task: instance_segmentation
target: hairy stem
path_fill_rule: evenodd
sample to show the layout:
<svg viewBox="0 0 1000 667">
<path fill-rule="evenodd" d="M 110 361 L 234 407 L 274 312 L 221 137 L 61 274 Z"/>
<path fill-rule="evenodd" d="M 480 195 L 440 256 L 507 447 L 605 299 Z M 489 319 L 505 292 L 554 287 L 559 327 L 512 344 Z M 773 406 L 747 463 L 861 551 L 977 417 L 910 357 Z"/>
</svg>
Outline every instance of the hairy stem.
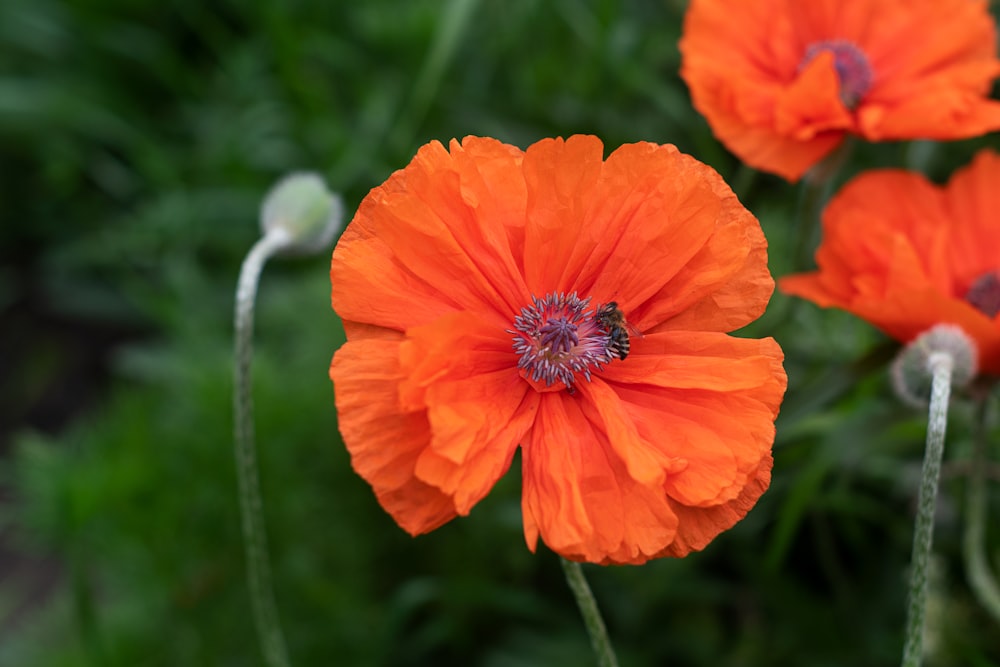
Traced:
<svg viewBox="0 0 1000 667">
<path fill-rule="evenodd" d="M 575 597 L 584 620 L 599 667 L 618 667 L 617 659 L 595 599 L 579 563 L 560 558 L 561 563 L 569 586 Z"/>
<path fill-rule="evenodd" d="M 271 577 L 254 439 L 253 412 L 251 389 L 251 364 L 253 353 L 253 324 L 255 300 L 260 274 L 267 259 L 286 246 L 290 240 L 286 232 L 280 229 L 268 233 L 255 244 L 243 262 L 237 287 L 235 313 L 235 357 L 234 382 L 235 456 L 249 589 L 252 609 L 263 656 L 268 667 L 288 667 L 289 661 L 284 637 L 277 612 Z"/>
<path fill-rule="evenodd" d="M 927 442 L 922 469 L 910 571 L 909 600 L 902 663 L 903 667 L 918 667 L 922 663 L 930 556 L 932 547 L 933 525 L 941 464 L 943 454 L 953 367 L 954 363 L 951 355 L 943 352 L 934 352 L 929 357 L 927 366 L 932 376 L 931 396 L 929 410 Z"/>
<path fill-rule="evenodd" d="M 963 548 L 967 579 L 971 589 L 984 608 L 1000 623 L 1000 587 L 991 569 L 985 546 L 985 528 L 987 524 L 986 453 L 986 438 L 987 434 L 986 415 L 987 402 L 985 396 L 977 404 L 972 458 L 967 486 L 966 518 L 963 540 Z"/>
</svg>

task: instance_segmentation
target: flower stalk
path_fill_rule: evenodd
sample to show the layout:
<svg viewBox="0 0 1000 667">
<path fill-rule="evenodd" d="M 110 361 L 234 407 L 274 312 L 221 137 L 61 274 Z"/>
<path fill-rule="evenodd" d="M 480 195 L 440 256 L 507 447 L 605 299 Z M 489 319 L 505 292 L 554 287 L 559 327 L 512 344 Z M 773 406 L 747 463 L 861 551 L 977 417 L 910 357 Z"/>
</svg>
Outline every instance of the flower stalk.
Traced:
<svg viewBox="0 0 1000 667">
<path fill-rule="evenodd" d="M 305 254 L 319 252 L 326 249 L 342 225 L 343 206 L 339 196 L 328 190 L 322 178 L 314 173 L 301 172 L 289 175 L 272 187 L 262 203 L 260 224 L 263 234 L 244 259 L 237 285 L 234 321 L 235 335 L 234 396 L 234 447 L 248 583 L 254 620 L 263 656 L 268 667 L 286 667 L 290 664 L 284 637 L 279 621 L 271 577 L 254 436 L 251 385 L 251 365 L 253 354 L 253 324 L 257 289 L 264 264 L 276 254 Z"/>
<path fill-rule="evenodd" d="M 935 351 L 928 356 L 927 368 L 932 378 L 927 441 L 921 476 L 910 573 L 909 597 L 902 663 L 903 667 L 919 667 L 922 663 L 928 581 L 933 533 L 933 525 L 946 430 L 948 405 L 950 396 L 954 359 L 948 352 Z"/>
<path fill-rule="evenodd" d="M 813 264 L 811 259 L 821 236 L 822 220 L 822 212 L 833 190 L 838 174 L 853 150 L 855 142 L 848 137 L 839 147 L 810 170 L 802 182 L 796 216 L 797 229 L 793 252 L 794 270 L 803 270 Z"/>
<path fill-rule="evenodd" d="M 595 599 L 582 570 L 580 563 L 560 557 L 560 561 L 570 588 L 574 595 L 584 621 L 599 667 L 618 667 L 617 658 L 608 636 L 606 628 Z"/>
<path fill-rule="evenodd" d="M 275 228 L 263 236 L 252 248 L 242 264 L 236 295 L 235 318 L 234 414 L 235 424 L 235 456 L 248 582 L 254 619 L 263 655 L 268 667 L 286 667 L 290 664 L 284 637 L 279 621 L 272 584 L 254 438 L 252 419 L 251 372 L 253 327 L 256 293 L 262 268 L 268 259 L 289 245 L 291 237 L 283 228 Z"/>
<path fill-rule="evenodd" d="M 973 593 L 986 610 L 1000 623 L 1000 587 L 991 569 L 985 546 L 985 528 L 987 524 L 986 460 L 986 412 L 987 402 L 985 396 L 977 402 L 972 458 L 967 485 L 966 518 L 963 540 L 963 548 L 967 580 Z"/>
</svg>

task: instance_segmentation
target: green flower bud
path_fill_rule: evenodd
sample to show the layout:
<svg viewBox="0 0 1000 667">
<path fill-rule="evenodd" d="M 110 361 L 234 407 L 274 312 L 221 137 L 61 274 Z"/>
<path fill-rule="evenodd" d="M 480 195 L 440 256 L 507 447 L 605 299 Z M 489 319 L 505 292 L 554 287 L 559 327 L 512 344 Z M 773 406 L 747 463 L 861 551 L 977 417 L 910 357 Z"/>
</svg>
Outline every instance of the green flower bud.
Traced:
<svg viewBox="0 0 1000 667">
<path fill-rule="evenodd" d="M 285 177 L 273 186 L 266 196 L 261 208 L 261 227 L 264 235 L 285 239 L 280 248 L 283 254 L 308 254 L 320 252 L 329 248 L 336 234 L 343 227 L 344 209 L 341 198 L 327 188 L 322 178 L 317 174 L 309 172 L 298 172 Z"/>
</svg>

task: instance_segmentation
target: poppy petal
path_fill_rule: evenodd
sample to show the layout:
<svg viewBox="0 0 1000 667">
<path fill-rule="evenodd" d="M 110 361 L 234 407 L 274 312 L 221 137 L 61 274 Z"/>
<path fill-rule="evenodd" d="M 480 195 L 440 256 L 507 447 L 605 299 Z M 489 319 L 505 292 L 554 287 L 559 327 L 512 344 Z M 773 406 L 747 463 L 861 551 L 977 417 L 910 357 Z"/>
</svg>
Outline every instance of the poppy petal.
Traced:
<svg viewBox="0 0 1000 667">
<path fill-rule="evenodd" d="M 721 179 L 713 169 L 672 147 L 643 142 L 623 146 L 612 153 L 606 162 L 598 196 L 602 204 L 593 217 L 594 235 L 606 242 L 590 259 L 587 269 L 578 278 L 581 285 L 591 285 L 591 293 L 619 299 L 623 309 L 646 301 L 683 268 L 704 245 L 715 230 L 723 203 L 716 189 Z M 639 256 L 643 257 L 642 263 L 634 260 Z"/>
<path fill-rule="evenodd" d="M 586 220 L 596 203 L 595 187 L 600 178 L 603 159 L 603 143 L 593 136 L 572 136 L 568 140 L 556 139 L 543 140 L 527 148 L 523 168 L 528 194 L 528 208 L 526 214 L 524 268 L 526 283 L 536 295 L 573 291 L 581 266 L 598 242 Z M 566 224 L 566 220 L 573 220 L 576 224 Z"/>
<path fill-rule="evenodd" d="M 683 557 L 694 551 L 704 549 L 717 535 L 733 526 L 745 516 L 768 487 L 770 482 L 773 460 L 769 452 L 763 457 L 757 470 L 753 472 L 737 497 L 723 504 L 711 507 L 688 507 L 671 499 L 670 506 L 679 519 L 678 530 L 673 540 L 659 556 Z"/>
<path fill-rule="evenodd" d="M 456 511 L 465 516 L 508 469 L 517 446 L 534 421 L 539 397 L 520 376 L 514 364 L 509 336 L 498 336 L 495 330 L 469 313 L 455 313 L 430 324 L 408 329 L 406 341 L 401 345 L 401 367 L 407 379 L 400 386 L 404 404 L 425 409 L 432 433 L 429 445 L 419 456 L 415 470 L 416 477 L 453 497 Z"/>
<path fill-rule="evenodd" d="M 795 182 L 838 145 L 847 132 L 873 141 L 923 138 L 952 139 L 976 136 L 1000 128 L 1000 103 L 987 98 L 994 78 L 1000 75 L 1000 61 L 996 56 L 996 26 L 983 0 L 861 0 L 841 3 L 835 0 L 744 2 L 740 0 L 690 0 L 684 22 L 681 74 L 690 88 L 693 105 L 706 117 L 716 137 L 744 162 Z"/>
<path fill-rule="evenodd" d="M 769 450 L 774 434 L 773 421 L 786 386 L 781 350 L 773 340 L 736 339 L 720 334 L 677 333 L 656 335 L 637 348 L 633 365 L 633 354 L 615 370 L 601 376 L 613 387 L 629 423 L 635 424 L 637 435 L 631 448 L 640 449 L 645 458 L 657 461 L 667 474 L 664 487 L 674 499 L 692 506 L 716 505 L 734 498 Z M 638 459 L 634 452 L 626 460 Z"/>
<path fill-rule="evenodd" d="M 599 428 L 590 422 L 576 399 L 564 393 L 546 394 L 539 407 L 536 425 L 523 449 L 523 507 L 525 535 L 529 548 L 534 549 L 539 535 L 551 549 L 570 559 L 601 563 L 642 563 L 668 546 L 677 530 L 677 521 L 662 490 L 639 483 L 630 476 Z"/>
<path fill-rule="evenodd" d="M 777 97 L 775 108 L 775 130 L 781 135 L 800 141 L 810 141 L 825 131 L 843 131 L 852 127 L 853 118 L 839 97 L 841 86 L 835 66 L 833 53 L 827 51 L 819 54 L 799 73 L 794 82 Z"/>
<path fill-rule="evenodd" d="M 1000 318 L 981 311 L 965 300 L 966 292 L 976 279 L 1000 268 L 996 248 L 1000 240 L 991 211 L 1000 201 L 994 185 L 1000 176 L 1000 157 L 981 151 L 971 166 L 956 173 L 946 187 L 936 186 L 920 175 L 891 169 L 868 172 L 851 181 L 833 199 L 823 213 L 824 240 L 816 255 L 819 271 L 785 277 L 779 282 L 783 292 L 812 300 L 822 307 L 841 307 L 865 319 L 893 338 L 906 343 L 936 324 L 956 324 L 977 342 L 981 370 L 1000 373 Z"/>
<path fill-rule="evenodd" d="M 518 226 L 523 223 L 524 187 L 521 178 L 489 178 L 497 170 L 516 175 L 520 167 L 520 151 L 496 141 L 469 137 L 463 144 L 453 141 L 449 151 L 435 141 L 421 148 L 414 160 L 367 196 L 334 252 L 330 280 L 339 287 L 334 293 L 334 307 L 343 319 L 403 330 L 414 323 L 429 321 L 450 310 L 477 308 L 497 314 L 497 323 L 505 322 L 528 299 L 519 268 L 514 263 L 512 246 L 523 244 Z"/>
<path fill-rule="evenodd" d="M 539 142 L 526 151 L 524 168 L 529 194 L 525 268 L 528 283 L 536 293 L 577 291 L 605 302 L 617 297 L 625 308 L 629 301 L 642 301 L 655 292 L 698 251 L 713 231 L 720 201 L 713 189 L 712 170 L 672 147 L 644 143 L 625 145 L 614 152 L 602 163 L 602 143 L 593 137 L 573 137 L 565 141 L 555 140 Z M 643 260 L 640 264 L 633 259 L 641 254 Z"/>
<path fill-rule="evenodd" d="M 438 489 L 418 479 L 415 474 L 417 459 L 429 444 L 431 437 L 430 425 L 425 414 L 420 412 L 407 412 L 399 410 L 398 383 L 403 378 L 399 367 L 398 341 L 394 343 L 383 339 L 365 340 L 348 341 L 337 351 L 330 368 L 330 376 L 334 383 L 340 430 L 355 471 L 371 485 L 379 502 L 401 527 L 413 535 L 429 532 L 453 518 L 456 512 L 452 499 Z"/>
<path fill-rule="evenodd" d="M 1000 226 L 996 222 L 997 213 L 1000 209 L 1000 188 L 996 187 L 997 179 L 1000 174 L 1000 155 L 985 149 L 977 154 L 970 165 L 955 172 L 949 182 L 945 193 L 946 203 L 952 221 L 947 263 L 953 273 L 953 288 L 960 294 L 964 294 L 976 279 L 987 272 L 1000 270 L 1000 259 L 994 254 L 982 250 L 1000 248 Z"/>
<path fill-rule="evenodd" d="M 761 387 L 785 376 L 780 364 L 784 356 L 774 339 L 743 339 L 716 332 L 670 331 L 648 335 L 634 342 L 628 359 L 603 370 L 601 376 L 605 381 L 617 384 L 636 384 L 675 389 L 700 389 L 712 391 L 733 391 Z"/>
<path fill-rule="evenodd" d="M 427 145 L 406 168 L 369 193 L 333 255 L 333 299 L 349 339 L 331 365 L 342 429 L 355 469 L 371 484 L 381 504 L 411 533 L 424 532 L 472 509 L 511 465 L 516 446 L 522 446 L 524 532 L 531 550 L 539 539 L 566 558 L 601 563 L 635 563 L 691 548 L 753 503 L 766 480 L 762 472 L 774 437 L 773 423 L 785 386 L 779 351 L 773 341 L 743 341 L 721 333 L 749 322 L 763 310 L 773 286 L 766 268 L 766 242 L 757 223 L 713 170 L 670 147 L 644 143 L 621 147 L 604 160 L 602 143 L 593 136 L 541 141 L 523 152 L 495 141 L 468 137 L 461 143 Z M 632 355 L 617 360 L 607 325 L 592 310 L 613 300 L 648 333 L 634 336 Z M 691 528 L 680 527 L 674 507 L 692 517 Z M 671 547 L 680 529 L 685 536 L 679 546 Z"/>
<path fill-rule="evenodd" d="M 767 267 L 767 242 L 757 220 L 741 204 L 720 178 L 714 178 L 716 190 L 722 204 L 713 234 L 693 257 L 653 296 L 629 315 L 642 332 L 653 332 L 667 330 L 708 330 L 728 332 L 744 326 L 761 315 L 775 286 Z"/>
</svg>

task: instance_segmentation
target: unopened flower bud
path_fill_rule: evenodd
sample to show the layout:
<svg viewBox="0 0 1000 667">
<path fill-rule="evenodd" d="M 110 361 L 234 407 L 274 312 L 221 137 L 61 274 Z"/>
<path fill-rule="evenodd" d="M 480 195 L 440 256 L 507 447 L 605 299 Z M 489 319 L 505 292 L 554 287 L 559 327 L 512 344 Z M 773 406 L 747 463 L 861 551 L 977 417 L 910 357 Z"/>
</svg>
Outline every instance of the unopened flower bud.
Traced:
<svg viewBox="0 0 1000 667">
<path fill-rule="evenodd" d="M 891 373 L 894 388 L 902 400 L 917 407 L 927 407 L 933 375 L 932 364 L 944 354 L 950 358 L 952 366 L 952 385 L 958 387 L 966 386 L 978 373 L 978 352 L 974 341 L 957 325 L 939 324 L 924 332 L 904 347 L 893 363 Z"/>
<path fill-rule="evenodd" d="M 343 226 L 344 208 L 340 197 L 328 189 L 320 176 L 310 172 L 299 172 L 287 176 L 274 185 L 265 197 L 261 210 L 261 225 L 264 235 L 279 235 L 285 238 L 281 252 L 287 254 L 307 254 L 323 251 L 330 246 L 335 235 Z"/>
</svg>

